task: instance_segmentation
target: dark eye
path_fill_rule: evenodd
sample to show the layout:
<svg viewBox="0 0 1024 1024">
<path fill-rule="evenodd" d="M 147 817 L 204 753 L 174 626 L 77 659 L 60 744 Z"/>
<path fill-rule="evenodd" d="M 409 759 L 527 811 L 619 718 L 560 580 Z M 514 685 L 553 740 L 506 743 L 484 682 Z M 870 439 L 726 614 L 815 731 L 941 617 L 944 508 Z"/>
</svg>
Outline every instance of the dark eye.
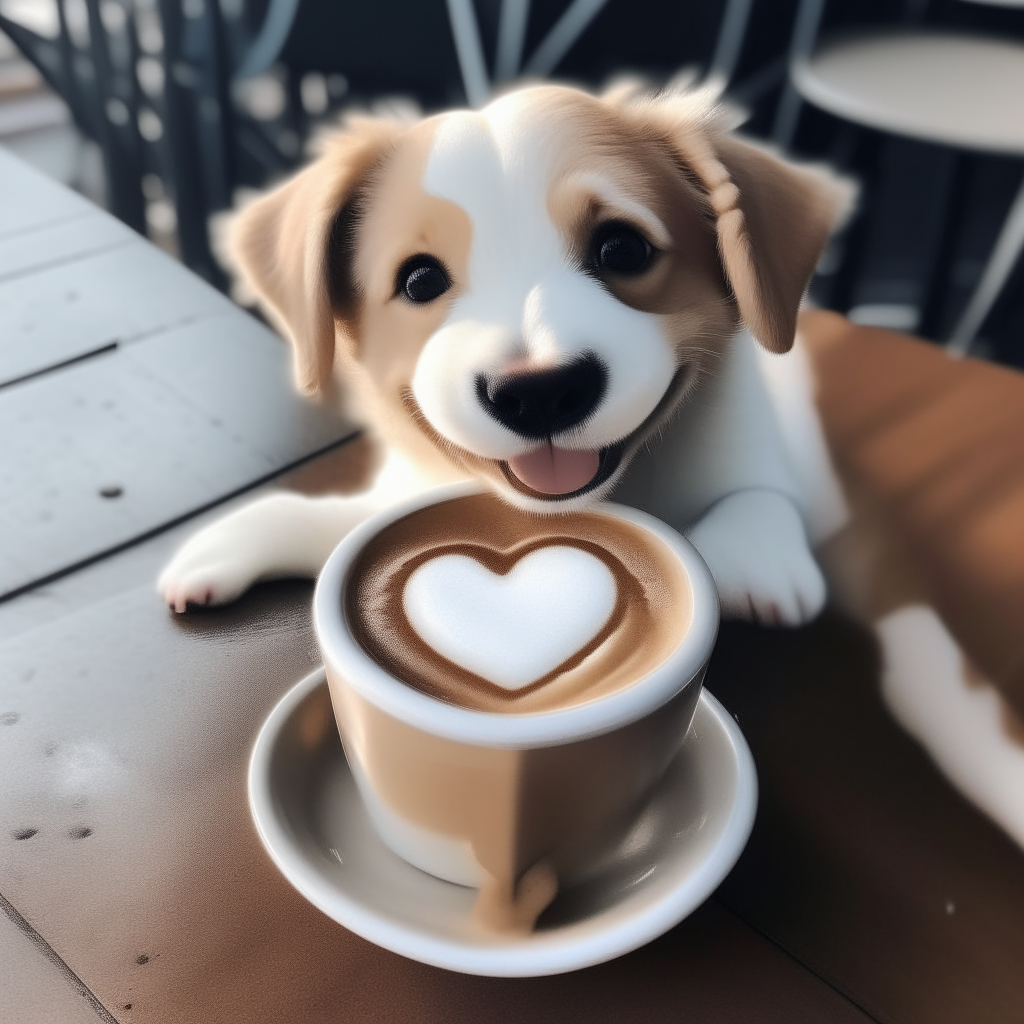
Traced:
<svg viewBox="0 0 1024 1024">
<path fill-rule="evenodd" d="M 421 254 L 411 258 L 402 265 L 397 276 L 397 291 L 413 302 L 420 304 L 429 303 L 447 291 L 451 286 L 447 272 L 439 261 L 430 256 Z"/>
<path fill-rule="evenodd" d="M 610 224 L 599 230 L 595 237 L 594 250 L 594 258 L 598 269 L 626 275 L 635 275 L 644 270 L 649 262 L 653 251 L 651 244 L 641 234 L 631 227 L 620 224 Z"/>
</svg>

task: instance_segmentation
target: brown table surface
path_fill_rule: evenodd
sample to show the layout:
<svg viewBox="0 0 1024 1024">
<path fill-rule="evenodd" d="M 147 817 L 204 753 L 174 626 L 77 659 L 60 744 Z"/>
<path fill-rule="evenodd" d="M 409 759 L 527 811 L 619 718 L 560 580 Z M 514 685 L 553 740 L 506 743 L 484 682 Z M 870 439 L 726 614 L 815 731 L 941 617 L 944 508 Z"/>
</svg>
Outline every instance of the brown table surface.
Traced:
<svg viewBox="0 0 1024 1024">
<path fill-rule="evenodd" d="M 94 490 L 66 497 L 85 522 L 61 561 L 51 558 L 59 537 L 34 564 L 28 503 L 10 491 L 3 555 L 17 584 L 0 604 L 0 999 L 0 1021 L 238 1022 L 489 1021 L 954 1022 L 1019 1021 L 1024 1014 L 1024 856 L 953 792 L 887 715 L 878 696 L 877 657 L 869 632 L 831 611 L 803 631 L 772 631 L 726 624 L 716 652 L 708 685 L 736 715 L 754 751 L 763 790 L 753 839 L 730 878 L 701 909 L 658 941 L 612 963 L 552 979 L 500 980 L 461 976 L 408 961 L 357 938 L 309 906 L 278 874 L 261 848 L 245 804 L 245 767 L 255 734 L 274 702 L 318 660 L 309 622 L 309 583 L 263 584 L 232 607 L 176 617 L 168 613 L 152 590 L 156 571 L 176 543 L 210 511 L 177 526 L 189 509 L 159 518 L 159 501 L 144 502 L 114 531 L 92 506 Z M 164 464 L 192 481 L 191 511 L 201 510 L 336 443 L 348 429 L 319 419 L 289 451 L 266 452 L 278 423 L 307 415 L 281 398 L 265 422 L 251 412 L 244 391 L 232 390 L 230 428 L 214 409 L 224 363 L 202 366 L 187 333 L 180 344 L 144 350 L 154 375 L 185 405 L 191 379 L 209 436 L 267 456 L 227 488 L 218 477 L 226 448 L 202 444 L 172 416 L 157 416 Z M 279 483 L 310 489 L 359 477 L 366 453 L 359 443 L 331 450 Z M 252 350 L 260 393 L 278 395 L 263 369 L 284 358 L 264 346 L 265 332 Z M 35 481 L 37 496 L 67 462 L 46 463 L 33 475 L 14 457 L 13 479 Z M 925 346 L 914 346 L 907 386 L 943 355 Z M 0 392 L 0 420 L 7 395 L 72 371 L 52 368 Z M 105 411 L 100 406 L 71 439 L 82 450 Z M 879 333 L 852 327 L 844 346 Z M 243 345 L 232 356 L 231 371 L 249 362 Z M 19 170 L 22 191 L 43 188 Z M 106 478 L 98 464 L 90 484 Z"/>
<path fill-rule="evenodd" d="M 467 977 L 417 964 L 370 945 L 323 916 L 290 888 L 265 856 L 248 814 L 245 796 L 246 763 L 257 730 L 278 698 L 318 661 L 309 618 L 311 587 L 305 583 L 263 584 L 234 606 L 177 617 L 167 612 L 153 591 L 153 576 L 184 526 L 52 583 L 37 599 L 30 593 L 0 606 L 0 722 L 0 776 L 13 782 L 0 793 L 0 904 L 16 927 L 0 933 L 0 955 L 15 965 L 13 987 L 0 980 L 0 1018 L 53 1020 L 70 992 L 101 1020 L 229 1022 L 294 1021 L 564 1021 L 675 1020 L 853 1022 L 868 1020 L 851 1002 L 715 899 L 657 943 L 613 963 L 553 979 L 502 980 Z M 364 461 L 358 444 L 283 481 L 308 486 Z"/>
</svg>

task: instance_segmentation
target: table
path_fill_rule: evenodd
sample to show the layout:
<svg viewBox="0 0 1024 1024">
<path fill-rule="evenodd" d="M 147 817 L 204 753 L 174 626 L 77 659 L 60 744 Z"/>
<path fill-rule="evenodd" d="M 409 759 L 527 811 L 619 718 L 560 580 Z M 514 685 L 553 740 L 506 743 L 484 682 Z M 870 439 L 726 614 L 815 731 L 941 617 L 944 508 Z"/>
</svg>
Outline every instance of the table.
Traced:
<svg viewBox="0 0 1024 1024">
<path fill-rule="evenodd" d="M 368 452 L 345 423 L 290 396 L 284 347 L 259 324 L 82 201 L 0 155 L 0 195 L 20 197 L 0 207 L 0 246 L 22 284 L 0 308 L 0 362 L 13 382 L 0 390 L 3 430 L 0 580 L 0 893 L 0 1019 L 24 1022 L 406 1022 L 547 1021 L 886 1022 L 1018 1020 L 1024 1000 L 1024 856 L 949 788 L 880 706 L 874 643 L 866 629 L 831 611 L 804 631 L 775 631 L 727 623 L 714 657 L 709 686 L 735 713 L 750 742 L 761 774 L 762 802 L 750 847 L 719 892 L 667 936 L 615 962 L 560 977 L 516 981 L 467 977 L 417 964 L 372 946 L 321 915 L 283 882 L 259 844 L 245 804 L 245 768 L 253 738 L 272 705 L 318 660 L 309 620 L 310 583 L 264 583 L 230 607 L 171 616 L 154 592 L 155 572 L 184 535 L 252 488 L 291 487 L 311 492 L 357 486 L 367 471 Z M 838 349 L 887 333 L 851 327 Z M 899 338 L 921 366 L 942 354 Z M 89 313 L 68 315 L 60 298 L 71 290 Z"/>
</svg>

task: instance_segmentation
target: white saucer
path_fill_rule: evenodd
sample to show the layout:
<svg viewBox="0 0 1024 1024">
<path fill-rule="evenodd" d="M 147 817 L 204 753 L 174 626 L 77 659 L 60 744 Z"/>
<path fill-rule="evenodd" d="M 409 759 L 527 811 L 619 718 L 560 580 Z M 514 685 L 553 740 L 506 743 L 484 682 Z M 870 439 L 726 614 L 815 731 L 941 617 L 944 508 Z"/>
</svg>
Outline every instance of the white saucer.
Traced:
<svg viewBox="0 0 1024 1024">
<path fill-rule="evenodd" d="M 509 938 L 482 935 L 471 922 L 475 891 L 431 877 L 401 860 L 378 840 L 357 793 L 338 737 L 322 668 L 299 682 L 275 707 L 256 739 L 249 770 L 249 805 L 265 848 L 287 879 L 321 911 L 362 937 L 404 956 L 455 971 L 490 976 L 535 976 L 561 973 L 613 959 L 656 938 L 696 909 L 715 889 L 735 863 L 749 836 L 756 808 L 757 780 L 749 748 L 731 717 L 714 697 L 703 691 L 685 742 L 643 813 L 616 851 L 581 881 L 562 891 L 529 936 Z"/>
</svg>

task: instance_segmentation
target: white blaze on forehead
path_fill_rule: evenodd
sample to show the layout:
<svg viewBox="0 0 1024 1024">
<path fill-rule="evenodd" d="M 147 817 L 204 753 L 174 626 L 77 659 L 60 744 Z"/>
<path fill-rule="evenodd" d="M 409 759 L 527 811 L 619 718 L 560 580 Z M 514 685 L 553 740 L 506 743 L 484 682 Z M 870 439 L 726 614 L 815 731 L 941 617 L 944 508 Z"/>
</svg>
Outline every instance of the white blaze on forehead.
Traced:
<svg viewBox="0 0 1024 1024">
<path fill-rule="evenodd" d="M 473 233 L 469 263 L 469 292 L 460 306 L 462 315 L 474 315 L 475 298 L 486 305 L 488 320 L 500 317 L 513 332 L 520 333 L 523 304 L 539 262 L 554 266 L 562 261 L 562 245 L 557 231 L 547 212 L 547 190 L 552 171 L 550 145 L 545 145 L 540 128 L 513 116 L 499 116 L 507 104 L 497 103 L 485 113 L 459 112 L 447 116 L 437 133 L 423 177 L 424 192 L 463 208 L 472 223 Z"/>
<path fill-rule="evenodd" d="M 471 220 L 472 236 L 466 281 L 458 283 L 464 288 L 441 329 L 430 339 L 419 359 L 411 385 L 422 414 L 441 434 L 480 456 L 503 459 L 530 449 L 536 444 L 517 437 L 485 413 L 476 394 L 477 376 L 491 374 L 511 361 L 536 356 L 523 325 L 527 296 L 535 286 L 538 267 L 556 268 L 562 261 L 561 243 L 555 226 L 546 214 L 547 168 L 534 130 L 497 131 L 484 113 L 456 112 L 446 116 L 435 137 L 422 180 L 424 192 L 462 208 Z"/>
</svg>

